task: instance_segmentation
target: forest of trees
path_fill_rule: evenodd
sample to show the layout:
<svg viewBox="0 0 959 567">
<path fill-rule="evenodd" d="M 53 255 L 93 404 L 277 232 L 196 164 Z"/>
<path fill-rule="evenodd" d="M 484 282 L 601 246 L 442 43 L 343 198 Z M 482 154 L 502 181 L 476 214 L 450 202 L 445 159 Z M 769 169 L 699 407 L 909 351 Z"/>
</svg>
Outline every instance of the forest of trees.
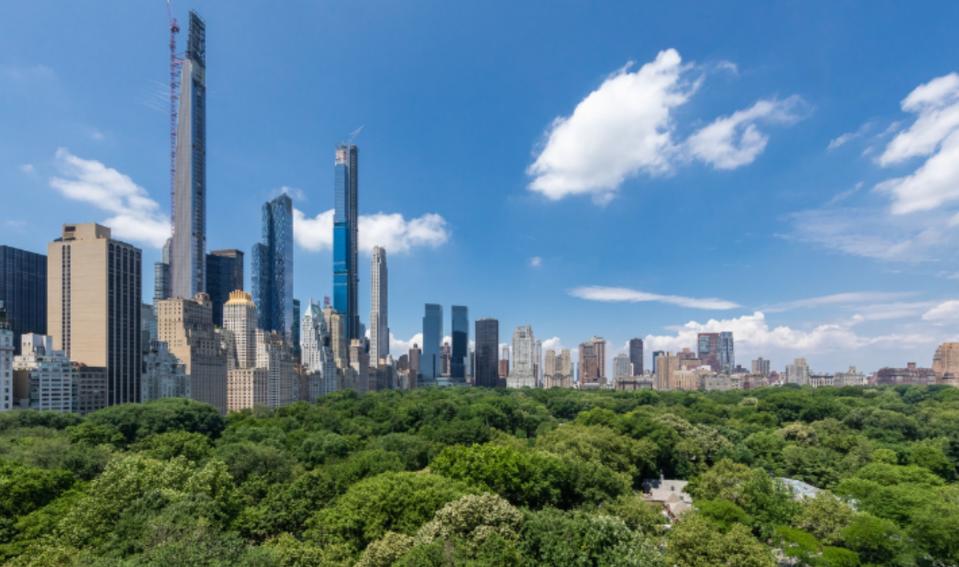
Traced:
<svg viewBox="0 0 959 567">
<path fill-rule="evenodd" d="M 220 415 L 211 407 L 183 399 L 111 407 L 85 416 L 19 411 L 0 414 L 0 563 L 15 566 L 236 565 L 240 566 L 387 565 L 737 566 L 959 565 L 959 388 L 905 386 L 884 388 L 802 389 L 790 387 L 721 393 L 601 392 L 462 388 L 335 394 L 316 404 L 297 404 L 277 410 Z M 641 480 L 661 477 L 688 480 L 695 507 L 669 526 L 659 507 L 642 500 Z M 797 499 L 777 478 L 799 479 L 823 489 L 815 498 Z"/>
</svg>

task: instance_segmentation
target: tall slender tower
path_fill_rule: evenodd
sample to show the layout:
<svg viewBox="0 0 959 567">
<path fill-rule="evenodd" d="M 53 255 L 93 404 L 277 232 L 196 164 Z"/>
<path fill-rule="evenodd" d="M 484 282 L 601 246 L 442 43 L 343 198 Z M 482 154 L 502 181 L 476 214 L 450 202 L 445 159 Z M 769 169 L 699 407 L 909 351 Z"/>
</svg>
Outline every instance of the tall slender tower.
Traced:
<svg viewBox="0 0 959 567">
<path fill-rule="evenodd" d="M 460 306 L 454 305 L 451 309 L 451 329 L 452 335 L 450 375 L 453 380 L 457 382 L 464 382 L 465 380 L 469 346 L 469 325 L 468 310 L 466 306 Z"/>
<path fill-rule="evenodd" d="M 205 87 L 205 22 L 191 10 L 187 48 L 182 64 L 176 136 L 175 176 L 173 200 L 173 229 L 170 260 L 171 296 L 187 299 L 192 299 L 196 293 L 205 291 L 206 193 L 205 156 L 206 152 Z"/>
<path fill-rule="evenodd" d="M 422 356 L 420 368 L 420 373 L 425 383 L 434 382 L 441 374 L 441 355 L 440 351 L 443 334 L 443 310 L 440 304 L 426 304 L 422 323 L 423 341 Z"/>
<path fill-rule="evenodd" d="M 275 331 L 289 342 L 293 340 L 293 327 L 298 324 L 293 315 L 293 228 L 292 199 L 286 194 L 282 194 L 262 206 L 262 241 L 254 245 L 252 251 L 251 286 L 259 317 L 259 328 L 268 331 Z"/>
<path fill-rule="evenodd" d="M 476 358 L 475 385 L 481 387 L 496 387 L 500 384 L 498 373 L 499 360 L 498 355 L 499 343 L 498 320 L 491 318 L 482 318 L 475 321 Z"/>
<path fill-rule="evenodd" d="M 360 328 L 357 291 L 358 283 L 357 265 L 358 235 L 358 150 L 356 145 L 338 145 L 335 154 L 335 165 L 334 194 L 335 199 L 333 259 L 333 305 L 334 309 L 342 315 L 348 339 L 360 338 Z"/>
<path fill-rule="evenodd" d="M 377 246 L 372 249 L 371 262 L 371 304 L 370 327 L 370 366 L 378 366 L 380 358 L 385 358 L 389 353 L 388 299 L 388 275 L 386 249 Z"/>
</svg>

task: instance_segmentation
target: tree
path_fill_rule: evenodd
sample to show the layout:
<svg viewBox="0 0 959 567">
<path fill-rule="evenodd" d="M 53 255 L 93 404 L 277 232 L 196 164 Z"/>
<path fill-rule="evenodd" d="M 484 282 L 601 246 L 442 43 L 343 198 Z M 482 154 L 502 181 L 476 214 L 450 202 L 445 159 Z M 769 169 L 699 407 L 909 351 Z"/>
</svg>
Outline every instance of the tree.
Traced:
<svg viewBox="0 0 959 567">
<path fill-rule="evenodd" d="M 737 524 L 724 532 L 696 513 L 690 513 L 675 524 L 667 539 L 666 563 L 678 567 L 715 567 L 719 566 L 738 567 L 774 567 L 776 564 L 769 549 L 751 535 L 748 528 Z"/>
<path fill-rule="evenodd" d="M 842 530 L 841 537 L 846 546 L 858 553 L 861 558 L 867 562 L 882 565 L 910 565 L 915 564 L 907 551 L 907 545 L 901 531 L 892 521 L 876 517 L 867 513 L 860 513 L 855 515 L 848 526 Z"/>
<path fill-rule="evenodd" d="M 565 512 L 554 509 L 545 510 L 527 513 L 522 538 L 523 554 L 532 564 L 569 566 L 573 567 L 606 566 L 659 567 L 663 565 L 659 551 L 637 532 L 629 529 L 621 519 L 610 516 L 577 511 Z"/>
<path fill-rule="evenodd" d="M 833 544 L 840 540 L 840 533 L 851 523 L 854 513 L 851 507 L 828 491 L 821 491 L 814 497 L 803 500 L 794 522 L 795 527 L 811 533 L 825 544 Z"/>
</svg>

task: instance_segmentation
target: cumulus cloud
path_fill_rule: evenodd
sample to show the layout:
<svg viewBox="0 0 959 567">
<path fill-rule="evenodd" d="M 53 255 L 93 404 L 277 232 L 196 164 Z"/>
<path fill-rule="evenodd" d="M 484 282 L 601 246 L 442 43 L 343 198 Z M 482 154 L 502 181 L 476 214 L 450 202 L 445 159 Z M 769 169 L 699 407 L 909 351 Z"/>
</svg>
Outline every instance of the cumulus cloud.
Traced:
<svg viewBox="0 0 959 567">
<path fill-rule="evenodd" d="M 768 142 L 768 136 L 759 129 L 760 124 L 791 124 L 799 119 L 803 100 L 796 95 L 783 100 L 759 100 L 751 107 L 717 119 L 710 124 L 691 135 L 686 143 L 690 155 L 720 170 L 730 170 L 752 163 L 764 150 Z"/>
<path fill-rule="evenodd" d="M 768 138 L 758 128 L 759 123 L 791 122 L 798 118 L 795 112 L 801 101 L 797 96 L 781 100 L 760 100 L 751 107 L 718 119 L 695 134 L 686 142 L 675 141 L 675 110 L 689 101 L 701 83 L 703 75 L 694 73 L 695 66 L 684 64 L 678 50 L 668 49 L 659 53 L 654 60 L 635 69 L 633 62 L 614 73 L 576 105 L 570 115 L 556 118 L 544 134 L 544 143 L 527 171 L 532 178 L 528 188 L 553 201 L 574 195 L 589 195 L 599 204 L 609 203 L 625 180 L 641 174 L 655 176 L 669 174 L 677 163 L 697 159 L 720 169 L 732 169 L 752 162 L 765 148 Z M 736 69 L 733 64 L 726 62 L 724 68 Z"/>
<path fill-rule="evenodd" d="M 270 195 L 272 199 L 283 194 L 288 195 L 293 201 L 306 201 L 307 197 L 305 191 L 300 188 L 287 186 L 283 185 L 273 190 Z"/>
<path fill-rule="evenodd" d="M 56 150 L 55 161 L 59 175 L 51 178 L 48 183 L 67 198 L 92 205 L 112 215 L 101 223 L 111 228 L 115 237 L 161 248 L 170 235 L 170 220 L 161 210 L 158 203 L 152 199 L 144 188 L 138 185 L 128 176 L 98 161 L 79 158 L 64 148 Z"/>
<path fill-rule="evenodd" d="M 947 300 L 933 307 L 924 313 L 922 318 L 927 321 L 939 323 L 948 322 L 954 322 L 959 321 L 959 300 Z"/>
<path fill-rule="evenodd" d="M 548 350 L 553 350 L 558 353 L 564 348 L 561 339 L 557 336 L 552 337 L 542 341 L 542 350 L 544 353 Z"/>
<path fill-rule="evenodd" d="M 543 265 L 543 261 L 541 257 L 539 256 L 534 256 L 529 259 L 529 266 L 533 268 L 539 268 Z"/>
<path fill-rule="evenodd" d="M 407 354 L 414 344 L 418 345 L 422 350 L 423 344 L 422 333 L 415 333 L 409 340 L 404 340 L 397 337 L 391 332 L 390 335 L 390 351 L 394 358 L 399 358 L 402 354 Z"/>
<path fill-rule="evenodd" d="M 945 203 L 959 200 L 959 128 L 942 141 L 940 149 L 912 174 L 906 176 L 885 181 L 877 185 L 877 190 L 891 193 L 893 198 L 891 209 L 892 214 L 904 214 L 934 209 Z M 959 116 L 959 103 L 955 108 Z"/>
<path fill-rule="evenodd" d="M 428 213 L 416 218 L 407 219 L 399 213 L 378 213 L 370 215 L 359 215 L 359 249 L 368 252 L 374 246 L 381 246 L 391 253 L 406 253 L 417 247 L 435 248 L 447 242 L 450 234 L 447 222 L 442 216 L 434 213 Z M 309 217 L 299 210 L 294 208 L 294 238 L 298 245 L 305 250 L 314 251 L 326 250 L 332 248 L 334 209 L 322 212 L 313 217 Z"/>
<path fill-rule="evenodd" d="M 694 298 L 675 295 L 665 295 L 646 292 L 629 288 L 597 286 L 586 286 L 573 289 L 569 292 L 571 296 L 592 301 L 609 302 L 656 302 L 675 305 L 689 308 L 709 310 L 725 310 L 740 307 L 736 303 L 722 299 L 712 298 Z"/>
</svg>

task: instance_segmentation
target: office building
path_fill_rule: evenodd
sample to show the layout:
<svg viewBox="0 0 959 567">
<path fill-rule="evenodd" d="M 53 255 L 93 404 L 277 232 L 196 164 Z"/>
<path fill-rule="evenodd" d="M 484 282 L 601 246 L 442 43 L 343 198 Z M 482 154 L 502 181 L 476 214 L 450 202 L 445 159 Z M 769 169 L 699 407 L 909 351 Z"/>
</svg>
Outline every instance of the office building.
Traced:
<svg viewBox="0 0 959 567">
<path fill-rule="evenodd" d="M 502 384 L 505 384 L 509 374 L 510 349 L 508 345 L 503 345 L 501 348 L 500 353 L 498 373 Z"/>
<path fill-rule="evenodd" d="M 939 381 L 948 381 L 953 382 L 959 379 L 959 342 L 947 342 L 939 345 L 934 353 L 932 368 L 936 376 Z"/>
<path fill-rule="evenodd" d="M 233 249 L 211 251 L 206 257 L 206 291 L 210 297 L 213 308 L 213 321 L 215 326 L 223 328 L 223 308 L 230 296 L 231 292 L 244 289 L 244 255 L 242 251 Z"/>
<path fill-rule="evenodd" d="M 14 401 L 14 391 L 13 368 L 15 352 L 13 341 L 13 332 L 7 319 L 6 311 L 4 303 L 0 300 L 0 411 L 6 411 L 12 409 Z"/>
<path fill-rule="evenodd" d="M 86 414 L 107 407 L 109 394 L 108 373 L 106 367 L 95 367 L 73 362 L 74 378 L 76 386 L 75 403 L 76 411 L 81 414 Z"/>
<path fill-rule="evenodd" d="M 13 401 L 16 406 L 46 411 L 69 412 L 74 411 L 74 374 L 72 364 L 62 351 L 53 350 L 53 340 L 49 336 L 30 333 L 24 333 L 21 338 L 21 354 L 14 358 L 14 378 Z"/>
<path fill-rule="evenodd" d="M 256 365 L 256 334 L 257 316 L 256 307 L 249 293 L 239 290 L 231 292 L 227 301 L 224 306 L 224 330 L 229 332 L 232 339 L 232 345 L 228 366 L 235 368 L 250 368 Z"/>
<path fill-rule="evenodd" d="M 751 368 L 752 374 L 761 376 L 765 378 L 769 376 L 771 368 L 770 361 L 763 358 L 763 357 L 759 357 L 752 361 Z"/>
<path fill-rule="evenodd" d="M 644 344 L 642 339 L 638 338 L 632 338 L 628 344 L 628 354 L 632 367 L 632 376 L 641 376 L 644 371 L 644 366 L 643 362 L 644 356 Z"/>
<path fill-rule="evenodd" d="M 725 373 L 732 373 L 736 367 L 734 349 L 734 341 L 732 332 L 725 331 L 719 333 L 718 344 L 719 371 Z"/>
<path fill-rule="evenodd" d="M 167 344 L 170 352 L 182 363 L 189 378 L 192 399 L 210 404 L 224 414 L 227 410 L 227 385 L 228 357 L 222 343 L 220 334 L 215 331 L 212 320 L 212 306 L 207 294 L 199 292 L 193 300 L 178 298 L 163 300 L 156 305 L 158 324 L 158 340 Z"/>
<path fill-rule="evenodd" d="M 699 333 L 697 336 L 697 349 L 698 359 L 704 364 L 709 366 L 715 372 L 721 371 L 720 354 L 720 333 Z"/>
<path fill-rule="evenodd" d="M 602 388 L 606 387 L 607 383 L 605 371 L 605 363 L 606 357 L 605 353 L 606 341 L 599 337 L 594 337 L 579 345 L 579 366 L 580 370 L 579 379 L 579 388 Z"/>
<path fill-rule="evenodd" d="M 266 331 L 274 331 L 282 335 L 288 343 L 293 340 L 293 327 L 300 324 L 293 317 L 293 219 L 291 198 L 284 193 L 264 204 L 262 210 L 261 241 L 253 246 L 251 258 L 251 286 L 259 320 L 258 327 Z"/>
<path fill-rule="evenodd" d="M 613 376 L 615 381 L 619 381 L 626 378 L 630 378 L 634 375 L 633 366 L 630 358 L 630 354 L 624 353 L 620 353 L 613 358 Z"/>
<path fill-rule="evenodd" d="M 154 263 L 154 284 L 153 303 L 170 298 L 172 294 L 172 279 L 170 266 L 171 260 L 171 256 L 172 238 L 168 238 L 162 248 L 161 261 Z"/>
<path fill-rule="evenodd" d="M 533 360 L 534 378 L 536 387 L 542 387 L 543 383 L 542 374 L 543 370 L 542 355 L 542 341 L 538 339 L 534 342 Z"/>
<path fill-rule="evenodd" d="M 499 361 L 499 327 L 498 320 L 493 318 L 480 318 L 475 321 L 475 366 L 474 385 L 481 387 L 493 388 L 501 385 L 498 373 Z"/>
<path fill-rule="evenodd" d="M 301 305 L 300 300 L 293 298 L 293 312 L 291 334 L 291 346 L 293 359 L 296 364 L 299 364 L 301 360 L 301 355 L 300 346 L 301 338 L 300 334 L 301 330 Z"/>
<path fill-rule="evenodd" d="M 314 401 L 324 395 L 334 392 L 337 388 L 336 366 L 333 355 L 332 338 L 326 319 L 323 315 L 320 305 L 310 300 L 305 313 L 302 318 L 300 337 L 301 365 L 310 376 L 309 400 Z"/>
<path fill-rule="evenodd" d="M 414 388 L 417 386 L 422 375 L 422 351 L 416 343 L 414 343 L 408 352 L 409 376 L 409 387 Z"/>
<path fill-rule="evenodd" d="M 423 341 L 420 374 L 424 383 L 434 382 L 442 373 L 441 342 L 443 338 L 443 310 L 441 305 L 435 304 L 426 304 L 422 325 Z"/>
<path fill-rule="evenodd" d="M 536 387 L 535 370 L 534 365 L 536 341 L 531 325 L 516 327 L 512 339 L 512 365 L 506 385 L 511 388 Z"/>
<path fill-rule="evenodd" d="M 43 255 L 0 244 L 0 302 L 5 303 L 7 314 L 7 323 L 13 333 L 13 342 L 15 354 L 20 354 L 21 335 L 25 333 L 46 334 L 47 318 L 47 258 Z"/>
<path fill-rule="evenodd" d="M 266 406 L 273 408 L 284 406 L 294 402 L 298 391 L 297 380 L 295 373 L 291 347 L 282 334 L 275 332 L 256 329 L 256 368 L 267 370 L 267 389 Z"/>
<path fill-rule="evenodd" d="M 185 365 L 170 352 L 167 344 L 154 339 L 149 345 L 143 356 L 143 370 L 141 386 L 141 397 L 143 402 L 160 399 L 176 397 L 191 398 L 190 378 L 186 371 Z"/>
<path fill-rule="evenodd" d="M 389 354 L 388 292 L 388 275 L 386 250 L 376 245 L 371 252 L 371 303 L 370 326 L 370 365 L 378 368 L 381 359 L 385 359 Z"/>
<path fill-rule="evenodd" d="M 229 370 L 227 385 L 227 402 L 228 412 L 240 411 L 257 407 L 268 407 L 269 379 L 269 370 L 265 368 L 238 368 Z"/>
<path fill-rule="evenodd" d="M 48 246 L 47 263 L 47 332 L 53 339 L 54 349 L 63 351 L 72 362 L 106 369 L 108 390 L 107 405 L 140 401 L 142 349 L 141 340 L 141 251 L 134 246 L 112 239 L 110 229 L 96 224 L 63 225 L 62 235 Z"/>
<path fill-rule="evenodd" d="M 810 370 L 805 358 L 796 358 L 793 363 L 794 364 L 787 365 L 785 372 L 787 384 L 809 385 L 810 374 Z"/>
<path fill-rule="evenodd" d="M 334 199 L 335 205 L 333 235 L 333 306 L 344 318 L 344 328 L 348 341 L 361 337 L 358 307 L 358 150 L 355 145 L 341 145 L 336 148 L 334 167 Z"/>
<path fill-rule="evenodd" d="M 174 192 L 172 208 L 173 226 L 170 262 L 171 288 L 170 297 L 189 299 L 206 289 L 205 267 L 206 231 L 206 166 L 205 22 L 192 10 L 189 15 L 189 32 L 186 51 L 181 63 L 179 106 L 177 117 Z"/>
<path fill-rule="evenodd" d="M 465 382 L 469 358 L 469 326 L 468 307 L 453 305 L 451 309 L 451 350 L 450 377 L 455 382 Z"/>
</svg>

